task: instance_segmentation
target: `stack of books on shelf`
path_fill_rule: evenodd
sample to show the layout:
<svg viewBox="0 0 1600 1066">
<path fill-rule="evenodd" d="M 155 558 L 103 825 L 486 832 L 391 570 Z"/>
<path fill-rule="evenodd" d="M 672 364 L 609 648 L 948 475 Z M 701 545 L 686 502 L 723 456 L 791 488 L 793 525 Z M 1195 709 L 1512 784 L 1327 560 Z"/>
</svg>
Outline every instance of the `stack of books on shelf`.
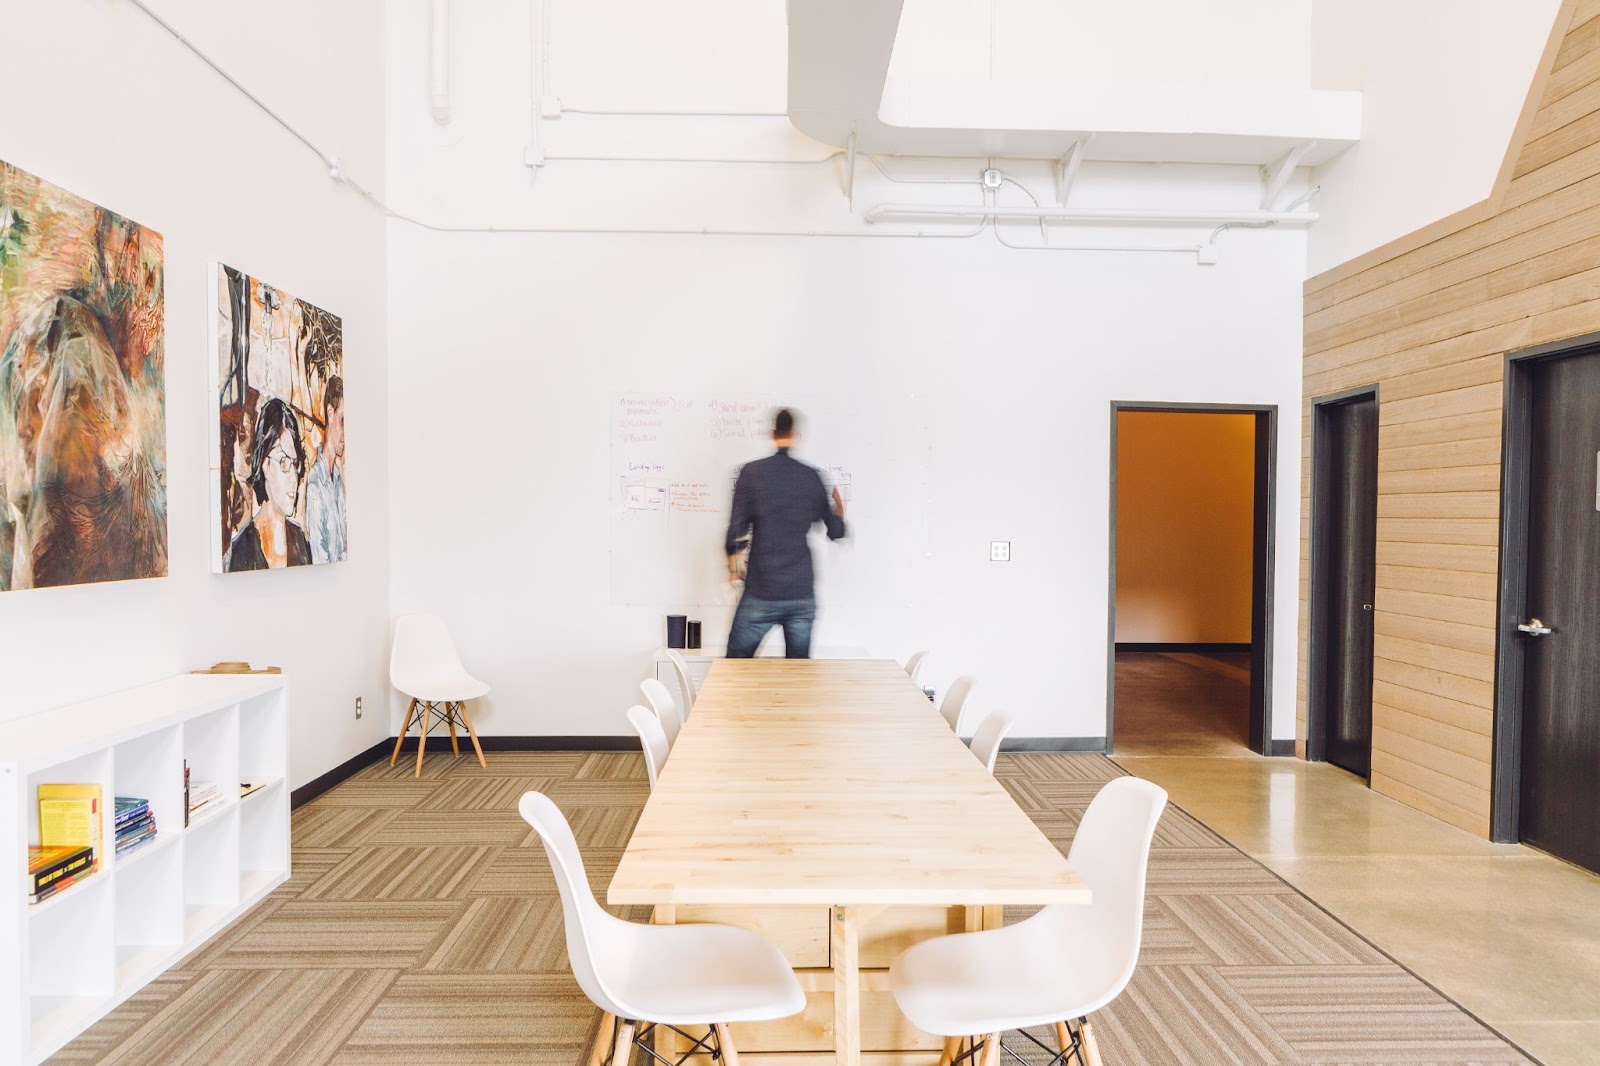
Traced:
<svg viewBox="0 0 1600 1066">
<path fill-rule="evenodd" d="M 189 797 L 188 808 L 191 818 L 205 812 L 208 806 L 219 805 L 221 794 L 219 786 L 215 782 L 199 781 L 190 782 L 188 793 Z"/>
<path fill-rule="evenodd" d="M 147 798 L 115 797 L 115 853 L 120 858 L 151 842 L 155 837 L 157 829 L 154 817 Z"/>
<path fill-rule="evenodd" d="M 30 846 L 28 855 L 29 903 L 39 903 L 74 884 L 78 878 L 87 876 L 93 872 L 96 865 L 92 846 Z"/>
<path fill-rule="evenodd" d="M 29 894 L 31 903 L 38 903 L 97 871 L 102 848 L 103 828 L 100 785 L 96 784 L 40 784 L 37 789 L 39 844 L 29 849 Z"/>
</svg>

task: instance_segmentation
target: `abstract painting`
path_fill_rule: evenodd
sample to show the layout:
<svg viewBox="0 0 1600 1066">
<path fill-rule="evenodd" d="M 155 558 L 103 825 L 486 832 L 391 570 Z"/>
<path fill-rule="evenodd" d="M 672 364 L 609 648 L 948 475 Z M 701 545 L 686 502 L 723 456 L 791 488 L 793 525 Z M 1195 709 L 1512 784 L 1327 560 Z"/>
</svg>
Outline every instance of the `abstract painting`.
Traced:
<svg viewBox="0 0 1600 1066">
<path fill-rule="evenodd" d="M 158 233 L 9 164 L 0 161 L 0 591 L 164 576 L 168 570 L 164 361 L 163 238 Z"/>
<path fill-rule="evenodd" d="M 337 316 L 234 268 L 219 264 L 216 274 L 216 393 L 219 403 L 214 455 L 218 463 L 213 496 L 218 522 L 213 543 L 214 569 L 220 573 L 339 562 L 347 557 L 342 321 Z"/>
</svg>

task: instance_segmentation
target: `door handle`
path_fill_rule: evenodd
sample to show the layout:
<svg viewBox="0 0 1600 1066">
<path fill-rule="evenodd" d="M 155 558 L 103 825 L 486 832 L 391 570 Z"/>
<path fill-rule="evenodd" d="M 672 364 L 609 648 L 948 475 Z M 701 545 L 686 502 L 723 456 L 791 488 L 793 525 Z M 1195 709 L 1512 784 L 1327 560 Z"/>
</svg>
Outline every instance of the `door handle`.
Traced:
<svg viewBox="0 0 1600 1066">
<path fill-rule="evenodd" d="M 1521 633 L 1531 636 L 1544 636 L 1553 634 L 1555 630 L 1551 627 L 1544 624 L 1541 619 L 1535 617 L 1528 622 L 1518 624 L 1516 628 Z"/>
</svg>

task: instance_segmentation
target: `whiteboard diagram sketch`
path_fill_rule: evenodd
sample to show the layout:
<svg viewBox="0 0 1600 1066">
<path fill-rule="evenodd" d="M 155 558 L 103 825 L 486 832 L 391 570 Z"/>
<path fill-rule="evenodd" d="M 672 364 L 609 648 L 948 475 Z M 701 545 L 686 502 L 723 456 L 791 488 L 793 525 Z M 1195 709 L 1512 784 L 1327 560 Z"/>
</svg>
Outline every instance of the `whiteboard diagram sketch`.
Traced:
<svg viewBox="0 0 1600 1066">
<path fill-rule="evenodd" d="M 614 470 L 612 504 L 612 603 L 673 608 L 734 603 L 736 594 L 729 584 L 722 548 L 733 483 L 742 464 L 769 451 L 772 397 L 758 394 L 686 394 L 630 393 L 617 396 L 612 407 L 611 456 Z"/>
<path fill-rule="evenodd" d="M 728 583 L 723 547 L 734 485 L 741 465 L 770 454 L 774 396 L 756 393 L 627 393 L 615 396 L 611 409 L 611 602 L 673 611 L 701 606 L 733 606 L 739 593 Z M 822 605 L 916 606 L 926 602 L 929 446 L 927 431 L 913 396 L 894 399 L 893 425 L 914 428 L 885 437 L 880 430 L 887 413 L 880 407 L 868 418 L 824 398 L 794 397 L 801 418 L 796 457 L 818 466 L 829 489 L 837 487 L 847 506 L 848 539 L 831 544 L 818 528 L 811 537 Z"/>
</svg>

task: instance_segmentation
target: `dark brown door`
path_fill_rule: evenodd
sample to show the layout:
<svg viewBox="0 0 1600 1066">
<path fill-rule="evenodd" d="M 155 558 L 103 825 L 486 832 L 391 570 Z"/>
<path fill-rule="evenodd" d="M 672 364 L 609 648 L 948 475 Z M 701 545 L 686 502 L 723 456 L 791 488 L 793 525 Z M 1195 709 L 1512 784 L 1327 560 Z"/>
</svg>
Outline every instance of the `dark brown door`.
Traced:
<svg viewBox="0 0 1600 1066">
<path fill-rule="evenodd" d="M 1370 774 L 1372 703 L 1377 484 L 1378 403 L 1374 395 L 1348 401 L 1319 405 L 1316 409 L 1315 461 L 1316 481 L 1316 587 L 1317 691 L 1313 692 L 1313 721 L 1319 722 L 1320 757 L 1366 779 Z"/>
<path fill-rule="evenodd" d="M 1553 632 L 1545 634 L 1522 632 L 1514 638 L 1525 642 L 1521 775 L 1520 836 L 1528 843 L 1592 870 L 1600 871 L 1600 353 L 1541 361 L 1532 368 L 1526 624 L 1537 618 Z"/>
</svg>

